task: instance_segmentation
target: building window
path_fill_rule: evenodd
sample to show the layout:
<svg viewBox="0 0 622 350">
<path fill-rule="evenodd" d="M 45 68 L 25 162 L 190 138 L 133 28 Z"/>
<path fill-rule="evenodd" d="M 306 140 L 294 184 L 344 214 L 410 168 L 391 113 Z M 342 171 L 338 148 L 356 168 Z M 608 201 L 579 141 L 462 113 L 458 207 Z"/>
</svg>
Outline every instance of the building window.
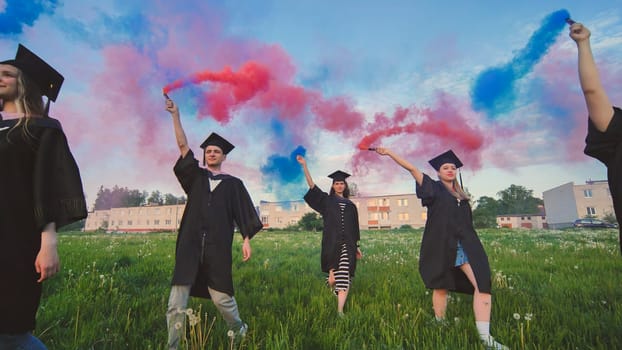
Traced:
<svg viewBox="0 0 622 350">
<path fill-rule="evenodd" d="M 376 199 L 369 199 L 367 202 L 367 206 L 376 206 L 377 204 Z"/>
<path fill-rule="evenodd" d="M 171 225 L 171 221 L 172 220 L 169 219 L 165 220 L 165 225 Z"/>
<path fill-rule="evenodd" d="M 154 220 L 154 225 L 159 225 L 159 220 Z"/>
<path fill-rule="evenodd" d="M 585 189 L 584 191 L 583 189 L 584 197 L 587 198 L 592 198 L 592 190 L 590 189 Z"/>
<path fill-rule="evenodd" d="M 150 220 L 146 220 L 146 225 L 149 225 L 150 224 Z"/>
<path fill-rule="evenodd" d="M 389 218 L 389 213 L 387 212 L 382 212 L 381 214 L 381 218 L 384 220 L 388 220 Z"/>
<path fill-rule="evenodd" d="M 262 224 L 268 224 L 269 222 L 268 216 L 262 216 L 261 218 Z"/>
<path fill-rule="evenodd" d="M 115 225 L 114 224 L 114 220 L 111 221 L 111 226 Z"/>
<path fill-rule="evenodd" d="M 389 200 L 387 198 L 383 198 L 382 200 L 381 198 L 381 206 L 389 206 Z"/>
<path fill-rule="evenodd" d="M 587 215 L 596 215 L 596 211 L 595 208 L 591 207 L 587 207 Z"/>
<path fill-rule="evenodd" d="M 408 221 L 409 219 L 409 213 L 399 213 L 398 216 L 399 221 Z"/>
<path fill-rule="evenodd" d="M 368 220 L 378 220 L 378 213 L 376 212 L 372 212 L 368 213 Z"/>
<path fill-rule="evenodd" d="M 297 212 L 298 210 L 298 206 L 297 204 L 293 204 L 292 207 L 292 211 Z"/>
<path fill-rule="evenodd" d="M 130 225 L 132 225 L 132 220 L 128 220 L 127 223 L 128 227 Z"/>
<path fill-rule="evenodd" d="M 531 217 L 529 216 L 528 215 L 527 220 L 531 220 Z"/>
</svg>

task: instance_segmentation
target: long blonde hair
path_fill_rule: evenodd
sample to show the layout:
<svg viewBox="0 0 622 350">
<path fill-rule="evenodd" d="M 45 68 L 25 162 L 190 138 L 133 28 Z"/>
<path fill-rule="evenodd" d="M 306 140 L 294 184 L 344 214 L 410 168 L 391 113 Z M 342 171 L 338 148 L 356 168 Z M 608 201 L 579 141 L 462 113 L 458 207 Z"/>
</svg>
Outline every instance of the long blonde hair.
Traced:
<svg viewBox="0 0 622 350">
<path fill-rule="evenodd" d="M 448 188 L 449 192 L 455 197 L 460 200 L 470 200 L 470 196 L 466 193 L 460 185 L 457 179 L 453 179 L 455 180 L 452 180 L 452 188 Z"/>
<path fill-rule="evenodd" d="M 17 112 L 23 114 L 25 118 L 20 118 L 12 130 L 20 128 L 24 136 L 32 137 L 32 135 L 28 129 L 28 124 L 33 116 L 44 116 L 45 112 L 45 109 L 41 92 L 39 87 L 18 68 L 16 66 L 17 70 L 16 80 L 17 84 L 16 88 L 17 92 L 14 102 L 16 106 Z"/>
</svg>

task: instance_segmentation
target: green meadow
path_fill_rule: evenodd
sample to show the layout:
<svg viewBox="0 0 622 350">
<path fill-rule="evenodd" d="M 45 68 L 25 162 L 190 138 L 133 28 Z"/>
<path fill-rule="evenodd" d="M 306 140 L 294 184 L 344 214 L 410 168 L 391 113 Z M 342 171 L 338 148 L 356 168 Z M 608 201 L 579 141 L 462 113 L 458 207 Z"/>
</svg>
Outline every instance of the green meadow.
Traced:
<svg viewBox="0 0 622 350">
<path fill-rule="evenodd" d="M 252 241 L 252 259 L 244 264 L 241 260 L 241 238 L 237 236 L 234 245 L 234 277 L 237 299 L 242 317 L 249 326 L 249 332 L 240 349 L 481 349 L 472 313 L 471 295 L 451 294 L 446 325 L 435 323 L 431 306 L 431 292 L 425 289 L 418 272 L 418 254 L 422 232 L 418 230 L 364 231 L 360 242 L 364 257 L 360 260 L 343 318 L 337 317 L 335 297 L 326 286 L 320 267 L 320 234 L 309 232 L 260 232 Z M 499 230 L 479 230 L 493 270 L 493 308 L 491 332 L 498 340 L 514 349 L 622 349 L 622 261 L 616 230 Z M 134 234 L 90 234 L 70 232 L 60 234 L 61 273 L 45 283 L 36 332 L 50 349 L 166 349 L 166 332 L 165 313 L 174 261 L 175 235 L 170 233 Z M 193 324 L 188 324 L 184 347 L 192 349 L 231 349 L 225 324 L 209 300 L 192 298 L 189 306 L 200 319 L 193 318 Z"/>
</svg>

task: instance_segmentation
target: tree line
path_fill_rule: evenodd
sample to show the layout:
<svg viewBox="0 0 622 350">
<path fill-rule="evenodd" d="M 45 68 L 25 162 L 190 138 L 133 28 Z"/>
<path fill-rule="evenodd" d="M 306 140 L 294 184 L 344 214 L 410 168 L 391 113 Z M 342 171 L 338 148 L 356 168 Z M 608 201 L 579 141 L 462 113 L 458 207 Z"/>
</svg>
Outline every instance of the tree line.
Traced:
<svg viewBox="0 0 622 350">
<path fill-rule="evenodd" d="M 493 228 L 497 227 L 496 216 L 501 215 L 518 214 L 535 215 L 542 214 L 543 200 L 533 196 L 533 191 L 521 186 L 512 184 L 507 189 L 497 192 L 498 199 L 486 196 L 482 196 L 475 201 L 475 208 L 473 211 L 473 223 L 476 228 Z"/>
<path fill-rule="evenodd" d="M 93 207 L 94 210 L 107 210 L 112 208 L 127 207 L 134 207 L 148 205 L 164 205 L 185 204 L 187 200 L 185 196 L 180 196 L 178 197 L 169 193 L 163 194 L 157 190 L 150 192 L 133 189 L 129 189 L 126 187 L 120 187 L 116 185 L 111 188 L 106 188 L 100 185 Z"/>
</svg>

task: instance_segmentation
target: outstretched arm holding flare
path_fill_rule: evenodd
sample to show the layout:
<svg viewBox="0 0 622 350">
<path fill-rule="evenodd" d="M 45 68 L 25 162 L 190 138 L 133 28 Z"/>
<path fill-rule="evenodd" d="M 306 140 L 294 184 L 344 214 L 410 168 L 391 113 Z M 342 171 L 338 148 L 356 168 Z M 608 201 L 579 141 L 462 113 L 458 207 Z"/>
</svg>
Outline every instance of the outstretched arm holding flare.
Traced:
<svg viewBox="0 0 622 350">
<path fill-rule="evenodd" d="M 410 172 L 413 177 L 420 186 L 423 180 L 423 173 L 416 167 L 404 159 L 397 155 L 392 151 L 389 148 L 378 147 L 374 149 L 378 154 L 382 155 L 386 155 L 388 156 L 405 169 Z"/>
<path fill-rule="evenodd" d="M 182 157 L 185 157 L 189 150 L 187 139 L 181 123 L 179 111 L 178 107 L 171 98 L 164 94 L 166 98 L 166 110 L 171 113 L 176 139 Z"/>
<path fill-rule="evenodd" d="M 297 155 L 296 160 L 300 163 L 303 168 L 303 171 L 305 175 L 306 180 L 308 184 L 309 188 L 313 188 L 315 185 L 313 181 L 309 171 L 307 165 L 305 158 L 301 155 Z"/>
<path fill-rule="evenodd" d="M 576 42 L 578 50 L 578 67 L 580 83 L 585 98 L 589 116 L 597 130 L 603 132 L 606 130 L 613 116 L 614 112 L 612 104 L 601 82 L 596 64 L 594 60 L 589 39 L 591 34 L 589 30 L 582 23 L 574 22 L 570 27 L 570 31 L 569 36 Z"/>
</svg>

